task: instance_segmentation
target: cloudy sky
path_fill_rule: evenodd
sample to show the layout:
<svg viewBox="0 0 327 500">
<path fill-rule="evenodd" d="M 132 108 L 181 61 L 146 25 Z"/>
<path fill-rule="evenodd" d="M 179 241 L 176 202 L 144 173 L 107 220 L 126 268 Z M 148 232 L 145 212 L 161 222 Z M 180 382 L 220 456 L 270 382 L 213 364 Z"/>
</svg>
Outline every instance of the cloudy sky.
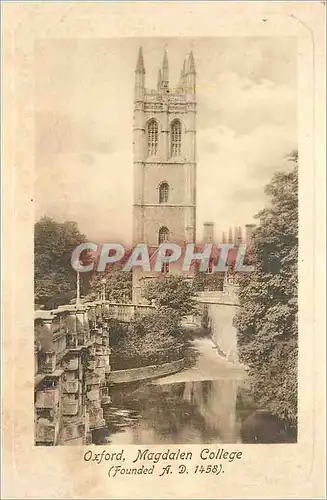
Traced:
<svg viewBox="0 0 327 500">
<path fill-rule="evenodd" d="M 90 241 L 118 241 L 130 243 L 132 232 L 133 174 L 132 133 L 134 72 L 139 45 L 143 47 L 147 87 L 156 87 L 157 75 L 166 45 L 168 51 L 170 79 L 172 87 L 177 83 L 183 60 L 191 49 L 194 53 L 197 73 L 197 153 L 198 157 L 197 204 L 198 238 L 202 236 L 202 225 L 205 220 L 214 221 L 217 239 L 227 227 L 253 222 L 253 216 L 266 202 L 263 188 L 277 169 L 288 168 L 285 158 L 297 145 L 296 115 L 297 97 L 296 38 L 238 38 L 111 39 L 83 40 L 79 39 L 39 40 L 35 47 L 36 199 L 36 219 L 46 214 L 58 220 L 75 220 Z"/>
</svg>

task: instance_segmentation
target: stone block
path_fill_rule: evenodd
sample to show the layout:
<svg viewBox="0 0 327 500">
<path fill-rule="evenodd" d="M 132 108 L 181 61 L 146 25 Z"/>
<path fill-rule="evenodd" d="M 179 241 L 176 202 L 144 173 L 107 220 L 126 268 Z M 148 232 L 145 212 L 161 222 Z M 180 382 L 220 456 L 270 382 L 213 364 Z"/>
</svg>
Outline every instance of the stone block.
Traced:
<svg viewBox="0 0 327 500">
<path fill-rule="evenodd" d="M 63 363 L 63 367 L 65 371 L 73 371 L 78 370 L 79 366 L 79 358 L 77 357 L 73 358 L 69 359 L 71 360 L 65 360 Z"/>
<path fill-rule="evenodd" d="M 41 419 L 36 423 L 35 430 L 35 439 L 36 443 L 56 444 L 58 433 L 59 427 L 59 423 L 51 423 L 45 419 Z"/>
<path fill-rule="evenodd" d="M 64 398 L 62 404 L 62 414 L 65 416 L 73 416 L 78 414 L 79 407 L 78 400 L 74 400 L 66 398 Z"/>
<path fill-rule="evenodd" d="M 96 348 L 94 347 L 89 347 L 88 350 L 89 355 L 91 356 L 95 356 L 96 354 Z"/>
<path fill-rule="evenodd" d="M 97 360 L 95 359 L 91 359 L 87 361 L 87 369 L 90 370 L 94 370 L 97 366 Z"/>
<path fill-rule="evenodd" d="M 97 374 L 93 372 L 90 372 L 86 374 L 85 381 L 85 385 L 99 385 L 101 381 L 101 377 Z"/>
<path fill-rule="evenodd" d="M 41 352 L 38 358 L 38 368 L 39 372 L 44 373 L 52 373 L 56 368 L 56 354 L 53 352 L 45 353 Z"/>
<path fill-rule="evenodd" d="M 46 390 L 37 391 L 36 395 L 36 399 L 35 408 L 38 409 L 53 409 L 57 406 L 59 405 L 59 389 L 44 389 Z"/>
<path fill-rule="evenodd" d="M 73 380 L 75 381 L 65 381 L 63 384 L 63 393 L 75 393 L 79 392 L 79 381 L 77 380 Z"/>
<path fill-rule="evenodd" d="M 100 393 L 99 389 L 95 388 L 94 388 L 87 392 L 87 396 L 88 400 L 93 401 L 99 400 L 100 398 Z"/>
</svg>

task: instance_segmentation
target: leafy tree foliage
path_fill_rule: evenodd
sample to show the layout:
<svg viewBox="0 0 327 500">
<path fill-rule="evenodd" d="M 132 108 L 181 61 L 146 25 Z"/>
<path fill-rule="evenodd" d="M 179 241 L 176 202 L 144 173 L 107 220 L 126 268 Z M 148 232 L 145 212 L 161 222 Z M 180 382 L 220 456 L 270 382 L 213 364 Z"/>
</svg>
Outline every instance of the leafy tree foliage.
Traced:
<svg viewBox="0 0 327 500">
<path fill-rule="evenodd" d="M 138 318 L 130 329 L 126 329 L 123 335 L 119 334 L 119 341 L 113 351 L 114 355 L 112 363 L 117 369 L 127 367 L 136 367 L 167 362 L 179 359 L 189 354 L 189 339 L 186 332 L 182 326 L 182 318 L 197 313 L 197 305 L 194 299 L 194 291 L 192 285 L 181 276 L 169 275 L 150 281 L 144 288 L 143 294 L 145 298 L 157 306 L 153 311 Z M 111 343 L 117 338 L 114 334 L 111 338 Z"/>
<path fill-rule="evenodd" d="M 249 374 L 254 396 L 259 405 L 294 426 L 297 420 L 297 370 L 298 348 L 297 296 L 298 222 L 298 180 L 297 159 L 296 155 L 292 157 L 296 164 L 289 172 L 277 173 L 266 188 L 266 192 L 271 200 L 271 204 L 257 215 L 260 223 L 254 232 L 250 246 L 251 255 L 255 262 L 255 272 L 239 277 L 239 290 L 240 310 L 235 319 L 235 324 L 238 330 L 238 341 L 241 360 L 249 367 Z"/>
<path fill-rule="evenodd" d="M 151 333 L 155 330 L 158 330 L 163 337 L 179 338 L 181 334 L 180 316 L 178 312 L 171 309 L 167 307 L 160 307 L 152 312 L 141 317 L 136 320 L 134 327 L 134 331 L 136 335 L 140 337 L 146 333 Z"/>
<path fill-rule="evenodd" d="M 106 268 L 106 273 L 96 273 L 92 278 L 90 284 L 90 293 L 89 300 L 96 299 L 102 296 L 104 286 L 105 289 L 105 299 L 112 302 L 127 303 L 132 301 L 132 272 L 123 271 L 120 265 L 111 265 Z"/>
<path fill-rule="evenodd" d="M 217 272 L 211 273 L 207 273 L 199 271 L 199 266 L 196 266 L 194 276 L 193 282 L 193 286 L 194 290 L 198 292 L 207 291 L 217 291 L 222 290 L 223 286 L 224 277 L 224 273 Z"/>
<path fill-rule="evenodd" d="M 71 265 L 71 255 L 76 246 L 86 241 L 85 236 L 79 232 L 76 222 L 69 221 L 60 223 L 49 217 L 43 217 L 35 224 L 34 241 L 34 261 L 35 283 L 35 299 L 38 304 L 48 308 L 55 307 L 62 303 L 67 303 L 74 297 L 76 297 L 76 273 Z M 83 272 L 81 275 L 81 287 L 82 291 L 86 291 L 88 278 Z"/>
<path fill-rule="evenodd" d="M 192 284 L 180 275 L 170 275 L 161 277 L 155 280 L 150 281 L 145 288 L 143 293 L 145 298 L 151 302 L 153 302 L 160 308 L 164 307 L 172 310 L 178 312 L 181 318 L 193 314 L 197 314 L 197 305 L 194 296 L 194 290 Z"/>
<path fill-rule="evenodd" d="M 191 285 L 180 276 L 168 276 L 151 281 L 147 285 L 144 295 L 149 301 L 155 302 L 157 307 L 151 312 L 143 315 L 135 320 L 134 324 L 129 327 L 122 327 L 111 323 L 110 330 L 112 353 L 111 363 L 114 369 L 132 368 L 169 362 L 189 355 L 189 339 L 186 332 L 182 326 L 182 318 L 197 310 L 193 297 L 193 290 Z"/>
<path fill-rule="evenodd" d="M 111 362 L 114 369 L 120 369 L 137 367 L 164 363 L 179 359 L 184 355 L 185 346 L 180 323 L 180 318 L 178 313 L 166 308 L 160 308 L 142 316 L 130 327 L 121 328 L 123 327 L 111 324 L 111 346 L 113 350 Z"/>
</svg>

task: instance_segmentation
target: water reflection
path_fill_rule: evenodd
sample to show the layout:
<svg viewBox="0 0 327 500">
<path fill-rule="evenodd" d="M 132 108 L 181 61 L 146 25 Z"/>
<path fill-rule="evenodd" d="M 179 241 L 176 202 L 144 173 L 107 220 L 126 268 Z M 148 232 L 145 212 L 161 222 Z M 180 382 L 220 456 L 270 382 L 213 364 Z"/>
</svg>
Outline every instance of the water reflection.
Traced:
<svg viewBox="0 0 327 500">
<path fill-rule="evenodd" d="M 296 436 L 291 435 L 276 418 L 263 412 L 256 411 L 253 404 L 240 380 L 227 379 L 223 380 L 191 381 L 164 385 L 144 384 L 131 384 L 116 386 L 111 389 L 112 404 L 107 406 L 104 415 L 109 431 L 108 442 L 115 444 L 177 444 L 261 442 L 288 442 L 296 440 Z"/>
</svg>

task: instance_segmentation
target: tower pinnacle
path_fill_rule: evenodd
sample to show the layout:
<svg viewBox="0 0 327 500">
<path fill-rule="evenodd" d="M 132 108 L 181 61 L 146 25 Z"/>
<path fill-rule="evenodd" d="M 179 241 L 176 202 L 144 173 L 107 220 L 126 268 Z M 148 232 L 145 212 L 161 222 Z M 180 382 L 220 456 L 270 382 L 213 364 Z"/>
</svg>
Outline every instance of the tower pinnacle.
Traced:
<svg viewBox="0 0 327 500">
<path fill-rule="evenodd" d="M 141 48 L 140 46 L 139 50 L 137 63 L 135 72 L 143 73 L 144 74 L 145 72 L 143 56 L 142 46 Z"/>
<path fill-rule="evenodd" d="M 159 69 L 158 74 L 158 80 L 157 85 L 158 91 L 160 91 L 162 83 L 162 74 L 161 69 Z"/>
<path fill-rule="evenodd" d="M 188 73 L 193 74 L 195 74 L 195 63 L 194 58 L 192 50 L 189 55 L 188 66 Z"/>
<path fill-rule="evenodd" d="M 168 82 L 169 80 L 168 60 L 168 56 L 166 48 L 164 52 L 163 64 L 162 68 L 163 68 L 162 74 L 162 78 L 163 82 Z"/>
</svg>

